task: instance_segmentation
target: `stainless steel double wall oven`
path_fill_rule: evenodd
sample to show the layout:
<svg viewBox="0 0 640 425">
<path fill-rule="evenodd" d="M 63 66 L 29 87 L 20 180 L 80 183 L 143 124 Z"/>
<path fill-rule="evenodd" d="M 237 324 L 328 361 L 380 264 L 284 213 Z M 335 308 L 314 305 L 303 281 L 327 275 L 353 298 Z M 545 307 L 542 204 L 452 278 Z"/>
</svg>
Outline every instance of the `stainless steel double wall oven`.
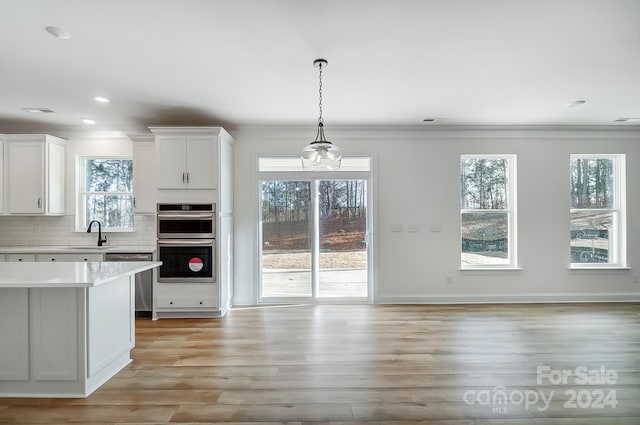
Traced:
<svg viewBox="0 0 640 425">
<path fill-rule="evenodd" d="M 157 205 L 157 219 L 158 259 L 164 263 L 158 270 L 158 282 L 182 283 L 197 282 L 208 282 L 212 283 L 216 281 L 215 252 L 216 223 L 215 216 L 215 204 L 168 204 L 162 203 Z"/>
</svg>

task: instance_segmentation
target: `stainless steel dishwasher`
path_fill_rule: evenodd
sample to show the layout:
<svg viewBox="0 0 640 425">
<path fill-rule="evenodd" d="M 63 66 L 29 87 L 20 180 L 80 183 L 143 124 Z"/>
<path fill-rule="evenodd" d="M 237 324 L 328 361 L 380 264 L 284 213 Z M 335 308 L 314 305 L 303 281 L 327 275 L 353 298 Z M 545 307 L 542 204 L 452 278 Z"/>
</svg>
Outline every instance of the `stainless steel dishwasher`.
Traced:
<svg viewBox="0 0 640 425">
<path fill-rule="evenodd" d="M 137 317 L 151 317 L 152 309 L 153 270 L 148 270 L 143 272 L 136 274 L 135 283 L 135 309 Z M 110 262 L 123 261 L 121 262 L 136 261 L 153 261 L 153 253 L 105 253 L 105 261 Z"/>
</svg>

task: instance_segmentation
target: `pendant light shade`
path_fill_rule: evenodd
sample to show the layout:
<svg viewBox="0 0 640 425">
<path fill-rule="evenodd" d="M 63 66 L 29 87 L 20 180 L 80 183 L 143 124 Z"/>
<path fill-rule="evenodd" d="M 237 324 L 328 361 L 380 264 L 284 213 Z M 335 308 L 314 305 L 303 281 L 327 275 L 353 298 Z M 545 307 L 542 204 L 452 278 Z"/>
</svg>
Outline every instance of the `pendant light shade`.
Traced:
<svg viewBox="0 0 640 425">
<path fill-rule="evenodd" d="M 312 143 L 305 147 L 301 155 L 302 163 L 304 169 L 313 170 L 335 170 L 340 168 L 342 157 L 342 152 L 340 148 L 326 139 L 324 133 L 324 123 L 322 115 L 322 71 L 328 64 L 327 60 L 321 59 L 314 60 L 314 66 L 319 68 L 319 111 L 318 128 L 316 138 Z"/>
</svg>

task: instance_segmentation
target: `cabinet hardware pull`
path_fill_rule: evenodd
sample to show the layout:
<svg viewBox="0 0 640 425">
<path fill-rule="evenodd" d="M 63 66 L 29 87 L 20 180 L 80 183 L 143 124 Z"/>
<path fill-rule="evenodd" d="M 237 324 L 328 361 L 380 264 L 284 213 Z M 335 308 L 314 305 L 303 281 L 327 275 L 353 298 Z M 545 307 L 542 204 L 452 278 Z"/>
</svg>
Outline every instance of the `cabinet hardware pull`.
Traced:
<svg viewBox="0 0 640 425">
<path fill-rule="evenodd" d="M 185 174 L 187 173 L 183 172 L 182 175 L 182 182 L 185 183 L 186 181 Z"/>
<path fill-rule="evenodd" d="M 187 183 L 190 183 L 190 172 L 188 172 L 186 173 L 187 179 Z"/>
<path fill-rule="evenodd" d="M 38 199 L 37 197 L 37 207 L 40 208 L 42 207 L 42 204 L 40 196 Z"/>
<path fill-rule="evenodd" d="M 136 199 L 134 196 L 133 201 L 133 205 L 135 209 L 136 206 Z"/>
</svg>

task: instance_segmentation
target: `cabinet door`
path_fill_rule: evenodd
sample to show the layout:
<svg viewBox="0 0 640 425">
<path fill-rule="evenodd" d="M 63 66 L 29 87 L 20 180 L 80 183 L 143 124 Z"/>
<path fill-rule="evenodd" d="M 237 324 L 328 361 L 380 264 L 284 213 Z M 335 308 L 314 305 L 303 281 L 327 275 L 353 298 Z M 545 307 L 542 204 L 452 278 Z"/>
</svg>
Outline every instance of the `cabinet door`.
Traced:
<svg viewBox="0 0 640 425">
<path fill-rule="evenodd" d="M 46 214 L 64 214 L 65 210 L 65 147 L 58 144 L 50 143 L 46 145 L 48 150 L 47 161 L 47 181 L 46 204 Z"/>
<path fill-rule="evenodd" d="M 76 254 L 40 254 L 36 255 L 36 261 L 41 262 L 99 262 L 103 261 L 103 254 L 87 253 L 78 253 Z"/>
<path fill-rule="evenodd" d="M 44 193 L 44 142 L 9 142 L 7 151 L 8 155 L 8 208 L 10 213 L 44 213 L 44 201 L 43 197 Z"/>
<path fill-rule="evenodd" d="M 156 193 L 155 170 L 155 143 L 151 142 L 133 142 L 133 181 L 134 203 L 135 213 L 139 214 L 144 213 L 154 213 L 156 209 Z"/>
<path fill-rule="evenodd" d="M 168 283 L 158 283 L 156 289 L 156 307 L 161 310 L 174 309 L 182 309 L 182 311 L 196 311 L 202 309 L 209 309 L 207 310 L 217 309 L 218 298 L 216 294 L 217 288 L 217 284 L 205 283 L 180 283 L 176 284 Z"/>
<path fill-rule="evenodd" d="M 186 174 L 187 170 L 186 147 L 186 136 L 158 136 L 157 139 L 157 180 L 158 188 L 163 189 L 181 189 L 186 187 Z"/>
<path fill-rule="evenodd" d="M 31 338 L 30 342 L 32 355 L 32 379 L 40 381 L 63 380 L 73 381 L 78 379 L 78 330 L 80 326 L 78 312 L 82 311 L 78 306 L 78 299 L 83 297 L 84 288 L 31 288 L 29 300 L 31 315 L 30 320 Z"/>
<path fill-rule="evenodd" d="M 218 163 L 220 168 L 219 179 L 217 186 L 219 197 L 218 211 L 221 213 L 233 213 L 233 145 L 223 140 L 219 140 L 220 147 L 219 151 L 220 157 Z"/>
<path fill-rule="evenodd" d="M 216 137 L 212 136 L 188 136 L 188 140 L 186 153 L 187 157 L 187 187 L 190 189 L 215 189 L 217 186 L 217 175 L 218 171 L 217 162 L 217 148 Z"/>
<path fill-rule="evenodd" d="M 8 380 L 13 381 L 19 380 L 24 381 L 29 379 L 29 319 L 28 288 L 4 288 L 0 300 L 0 381 Z"/>
<path fill-rule="evenodd" d="M 4 210 L 4 168 L 4 147 L 5 143 L 2 141 L 0 141 L 0 212 L 1 214 Z"/>
<path fill-rule="evenodd" d="M 32 262 L 36 261 L 36 256 L 33 254 L 7 254 L 5 257 L 5 261 L 8 262 Z"/>
<path fill-rule="evenodd" d="M 219 286 L 219 293 L 220 295 L 219 306 L 222 316 L 226 314 L 230 307 L 233 294 L 233 217 L 229 216 L 220 217 L 219 233 L 217 238 L 219 245 Z"/>
</svg>

